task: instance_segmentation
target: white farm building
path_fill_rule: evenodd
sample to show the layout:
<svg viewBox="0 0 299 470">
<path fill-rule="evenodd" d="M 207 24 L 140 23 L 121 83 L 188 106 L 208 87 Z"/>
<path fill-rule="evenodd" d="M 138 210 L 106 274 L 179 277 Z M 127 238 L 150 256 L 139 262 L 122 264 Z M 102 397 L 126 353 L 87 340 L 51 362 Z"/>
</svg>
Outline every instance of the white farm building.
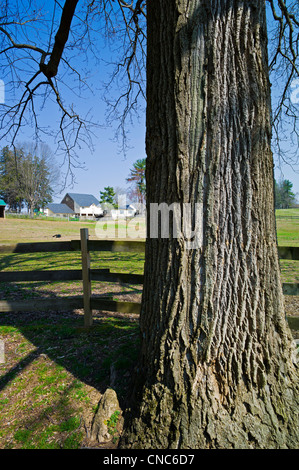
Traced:
<svg viewBox="0 0 299 470">
<path fill-rule="evenodd" d="M 75 217 L 83 217 L 92 219 L 97 218 L 103 216 L 103 211 L 98 200 L 94 196 L 90 194 L 67 193 L 61 202 L 63 204 L 67 205 L 73 212 Z"/>
</svg>

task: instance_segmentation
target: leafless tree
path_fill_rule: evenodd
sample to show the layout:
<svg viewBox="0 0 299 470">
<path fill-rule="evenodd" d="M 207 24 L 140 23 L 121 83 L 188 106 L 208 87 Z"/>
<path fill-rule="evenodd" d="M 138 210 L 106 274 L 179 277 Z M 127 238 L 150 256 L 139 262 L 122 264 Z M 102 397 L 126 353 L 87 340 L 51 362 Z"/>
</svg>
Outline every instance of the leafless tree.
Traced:
<svg viewBox="0 0 299 470">
<path fill-rule="evenodd" d="M 81 144 L 86 144 L 91 147 L 96 123 L 92 121 L 89 113 L 82 115 L 65 97 L 63 91 L 72 88 L 73 92 L 77 90 L 77 96 L 87 90 L 91 91 L 87 75 L 77 65 L 74 59 L 77 54 L 99 60 L 98 36 L 105 37 L 108 43 L 115 46 L 114 67 L 110 79 L 105 85 L 104 99 L 108 107 L 107 122 L 118 121 L 115 134 L 121 137 L 124 149 L 127 141 L 126 125 L 132 117 L 132 112 L 137 112 L 139 107 L 144 105 L 145 96 L 146 24 L 146 11 L 145 0 L 136 0 L 131 2 L 107 0 L 94 0 L 90 1 L 66 0 L 63 8 L 60 2 L 54 0 L 52 11 L 44 11 L 39 6 L 39 2 L 28 0 L 26 9 L 26 2 L 3 2 L 0 14 L 0 58 L 3 76 L 7 90 L 6 95 L 14 93 L 14 98 L 8 104 L 2 104 L 0 117 L 1 121 L 2 137 L 14 144 L 21 129 L 27 126 L 33 127 L 36 139 L 40 139 L 42 133 L 56 135 L 58 146 L 66 155 L 70 170 L 79 163 L 75 150 Z M 282 92 L 273 98 L 273 122 L 275 151 L 285 161 L 297 163 L 296 159 L 291 159 L 290 153 L 285 157 L 283 142 L 286 138 L 293 143 L 293 154 L 298 157 L 298 109 L 292 98 L 292 87 L 298 74 L 298 40 L 299 36 L 298 5 L 297 1 L 267 0 L 274 22 L 270 25 L 269 64 L 272 83 L 278 82 Z M 39 120 L 39 108 L 43 108 L 51 99 L 56 103 L 60 115 L 57 125 L 42 126 Z M 117 90 L 117 98 L 113 100 L 111 90 L 115 86 Z"/>
<path fill-rule="evenodd" d="M 92 149 L 93 138 L 97 123 L 93 122 L 91 113 L 81 114 L 77 106 L 71 104 L 65 92 L 72 88 L 78 98 L 91 90 L 87 74 L 75 59 L 76 55 L 94 60 L 99 64 L 99 37 L 105 38 L 114 51 L 114 68 L 107 83 L 103 83 L 104 89 L 103 98 L 107 105 L 107 123 L 116 122 L 116 135 L 122 141 L 122 150 L 127 146 L 127 132 L 133 115 L 139 111 L 139 106 L 144 112 L 145 92 L 146 28 L 146 0 L 135 0 L 131 2 L 107 0 L 94 0 L 88 1 L 66 0 L 63 6 L 55 0 L 51 12 L 41 9 L 38 1 L 28 0 L 26 9 L 26 2 L 3 2 L 0 14 L 0 62 L 7 91 L 6 95 L 14 93 L 14 99 L 1 106 L 0 119 L 3 139 L 14 144 L 21 129 L 28 126 L 33 128 L 35 139 L 40 139 L 43 133 L 56 136 L 58 148 L 65 155 L 70 173 L 80 162 L 76 154 L 76 148 L 85 145 Z M 273 96 L 273 110 L 274 148 L 278 156 L 289 163 L 298 163 L 298 105 L 292 99 L 298 71 L 299 26 L 297 1 L 266 0 L 273 19 L 270 23 L 269 60 L 270 76 L 273 83 L 278 83 L 282 92 Z M 56 125 L 42 126 L 39 117 L 40 111 L 51 101 L 56 102 L 58 115 Z M 293 155 L 284 152 L 284 141 L 292 143 Z M 113 87 L 116 93 L 111 93 Z"/>
<path fill-rule="evenodd" d="M 299 5 L 297 1 L 272 0 L 267 0 L 272 13 L 273 20 L 270 24 L 269 29 L 269 61 L 270 77 L 273 84 L 280 89 L 279 93 L 272 94 L 273 106 L 273 128 L 274 132 L 273 145 L 275 151 L 281 161 L 291 164 L 298 164 L 299 160 L 298 100 L 294 97 L 296 92 L 295 88 L 299 89 L 299 65 L 298 61 L 299 47 Z M 285 143 L 289 144 L 287 154 L 285 151 Z"/>
<path fill-rule="evenodd" d="M 1 138 L 14 145 L 23 128 L 33 128 L 34 140 L 39 140 L 45 135 L 55 136 L 58 150 L 63 152 L 67 163 L 68 172 L 73 175 L 73 168 L 81 164 L 75 152 L 82 144 L 92 148 L 94 132 L 98 124 L 92 120 L 90 111 L 82 115 L 71 101 L 74 97 L 79 99 L 92 91 L 88 78 L 89 71 L 84 69 L 83 63 L 100 59 L 99 37 L 105 38 L 108 44 L 117 48 L 116 58 L 109 82 L 105 84 L 105 97 L 108 108 L 107 121 L 119 119 L 117 134 L 121 136 L 125 149 L 126 143 L 125 125 L 139 105 L 139 96 L 144 98 L 145 24 L 144 0 L 129 3 L 119 0 L 115 2 L 111 0 L 87 1 L 80 3 L 76 0 L 66 0 L 63 7 L 58 0 L 54 0 L 52 11 L 45 11 L 39 8 L 38 2 L 28 0 L 28 2 L 5 2 L 0 8 L 0 62 L 6 89 L 6 96 L 12 97 L 0 106 L 0 120 L 2 132 Z M 111 87 L 117 87 L 117 98 L 112 100 Z M 47 124 L 43 126 L 41 116 L 42 111 L 47 114 Z M 70 98 L 70 89 L 75 95 Z M 80 55 L 80 67 L 77 59 Z"/>
</svg>

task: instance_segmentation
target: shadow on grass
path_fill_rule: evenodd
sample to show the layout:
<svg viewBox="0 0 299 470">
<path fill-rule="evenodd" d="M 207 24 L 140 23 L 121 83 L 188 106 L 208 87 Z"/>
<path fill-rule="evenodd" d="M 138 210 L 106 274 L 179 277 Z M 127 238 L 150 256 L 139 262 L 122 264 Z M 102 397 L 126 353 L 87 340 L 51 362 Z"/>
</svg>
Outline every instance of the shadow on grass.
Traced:
<svg viewBox="0 0 299 470">
<path fill-rule="evenodd" d="M 0 391 L 4 389 L 7 385 L 37 358 L 43 354 L 60 366 L 67 370 L 80 381 L 95 388 L 102 394 L 109 386 L 115 388 L 121 402 L 125 401 L 131 370 L 134 366 L 138 355 L 139 329 L 137 320 L 123 317 L 118 319 L 108 313 L 95 315 L 93 325 L 88 329 L 83 327 L 83 315 L 74 311 L 62 312 L 0 313 L 0 336 L 4 341 L 9 341 L 9 331 L 19 331 L 25 339 L 33 345 L 36 349 L 20 359 L 16 364 L 6 371 L 0 379 Z M 8 355 L 5 361 L 11 360 Z"/>
<path fill-rule="evenodd" d="M 0 298 L 8 302 L 25 300 L 32 303 L 32 311 L 22 312 L 0 312 L 0 339 L 4 341 L 5 363 L 0 365 L 1 374 L 0 379 L 0 410 L 5 407 L 5 416 L 9 416 L 9 409 L 17 410 L 17 427 L 13 426 L 14 436 L 10 445 L 9 438 L 5 438 L 5 446 L 16 445 L 26 449 L 31 447 L 48 448 L 52 445 L 51 434 L 65 435 L 60 442 L 64 448 L 76 448 L 80 443 L 80 433 L 82 429 L 81 417 L 74 414 L 73 403 L 84 404 L 86 390 L 96 389 L 91 393 L 103 394 L 109 386 L 116 391 L 122 409 L 126 408 L 126 401 L 133 369 L 137 360 L 139 349 L 139 327 L 137 315 L 114 314 L 109 312 L 94 312 L 93 326 L 85 329 L 83 313 L 74 302 L 74 309 L 62 310 L 55 307 L 68 294 L 82 300 L 82 281 L 53 282 L 45 281 L 32 282 L 0 282 Z M 66 253 L 39 253 L 37 254 L 11 254 L 0 257 L 0 271 L 48 270 L 81 268 L 80 254 Z M 106 253 L 106 258 L 93 260 L 97 267 L 111 267 L 113 261 L 120 261 L 122 272 L 136 272 L 140 259 L 139 255 L 125 254 L 121 256 Z M 105 297 L 141 293 L 140 287 L 122 284 L 110 286 L 104 282 L 103 288 L 100 283 L 98 292 Z M 50 311 L 38 310 L 38 299 L 48 299 L 51 303 Z M 67 379 L 61 378 L 61 374 L 67 374 Z M 54 438 L 53 443 L 54 448 L 58 445 Z"/>
<path fill-rule="evenodd" d="M 26 414 L 21 421 L 21 426 L 14 432 L 14 441 L 19 448 L 26 449 L 78 449 L 81 445 L 85 435 L 82 431 L 82 416 L 74 416 L 74 411 L 70 405 L 68 398 L 72 392 L 76 387 L 76 383 L 72 382 L 56 400 L 52 402 L 50 406 L 46 406 L 36 414 Z M 13 448 L 12 444 L 8 443 L 4 448 Z M 53 413 L 55 413 L 55 417 L 53 419 Z M 57 439 L 57 434 L 60 437 Z"/>
</svg>

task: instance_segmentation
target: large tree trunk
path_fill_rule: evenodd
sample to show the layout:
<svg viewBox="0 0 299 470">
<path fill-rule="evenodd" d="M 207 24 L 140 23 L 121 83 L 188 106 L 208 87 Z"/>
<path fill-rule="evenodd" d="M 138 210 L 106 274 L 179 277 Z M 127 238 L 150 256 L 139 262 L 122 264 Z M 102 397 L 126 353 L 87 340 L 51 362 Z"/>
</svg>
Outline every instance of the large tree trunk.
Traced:
<svg viewBox="0 0 299 470">
<path fill-rule="evenodd" d="M 197 241 L 193 247 L 186 242 L 185 237 L 151 238 L 149 232 L 146 247 L 145 279 L 141 320 L 142 351 L 131 407 L 122 441 L 122 447 L 143 448 L 277 448 L 298 446 L 296 397 L 298 384 L 294 345 L 285 318 L 277 249 L 273 196 L 273 164 L 271 146 L 270 88 L 268 75 L 266 22 L 264 1 L 212 0 L 152 0 L 148 2 L 147 149 L 147 209 L 149 230 L 151 203 L 189 203 L 193 209 L 193 224 L 197 223 Z"/>
</svg>

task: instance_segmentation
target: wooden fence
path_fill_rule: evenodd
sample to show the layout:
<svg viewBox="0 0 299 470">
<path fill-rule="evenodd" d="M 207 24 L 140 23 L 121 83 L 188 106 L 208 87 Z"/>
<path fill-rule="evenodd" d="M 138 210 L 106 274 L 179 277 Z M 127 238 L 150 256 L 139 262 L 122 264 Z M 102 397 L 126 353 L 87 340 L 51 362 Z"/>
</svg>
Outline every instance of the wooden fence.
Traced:
<svg viewBox="0 0 299 470">
<path fill-rule="evenodd" d="M 80 229 L 80 240 L 30 243 L 24 243 L 13 245 L 0 245 L 0 253 L 22 253 L 55 252 L 81 251 L 82 269 L 69 270 L 0 272 L 0 282 L 49 281 L 65 281 L 78 280 L 82 281 L 82 297 L 63 297 L 14 301 L 0 301 L 0 312 L 16 311 L 36 311 L 59 310 L 84 309 L 84 324 L 87 328 L 92 325 L 92 309 L 98 310 L 128 313 L 140 313 L 140 303 L 136 302 L 118 301 L 109 300 L 102 297 L 92 296 L 91 281 L 100 281 L 119 282 L 133 284 L 143 284 L 144 275 L 119 273 L 111 273 L 109 269 L 91 269 L 90 252 L 95 251 L 126 252 L 145 252 L 145 243 L 141 241 L 123 241 L 89 240 L 88 229 Z M 279 255 L 281 259 L 299 260 L 299 247 L 279 247 Z M 299 284 L 284 283 L 283 290 L 285 295 L 299 295 Z"/>
</svg>

